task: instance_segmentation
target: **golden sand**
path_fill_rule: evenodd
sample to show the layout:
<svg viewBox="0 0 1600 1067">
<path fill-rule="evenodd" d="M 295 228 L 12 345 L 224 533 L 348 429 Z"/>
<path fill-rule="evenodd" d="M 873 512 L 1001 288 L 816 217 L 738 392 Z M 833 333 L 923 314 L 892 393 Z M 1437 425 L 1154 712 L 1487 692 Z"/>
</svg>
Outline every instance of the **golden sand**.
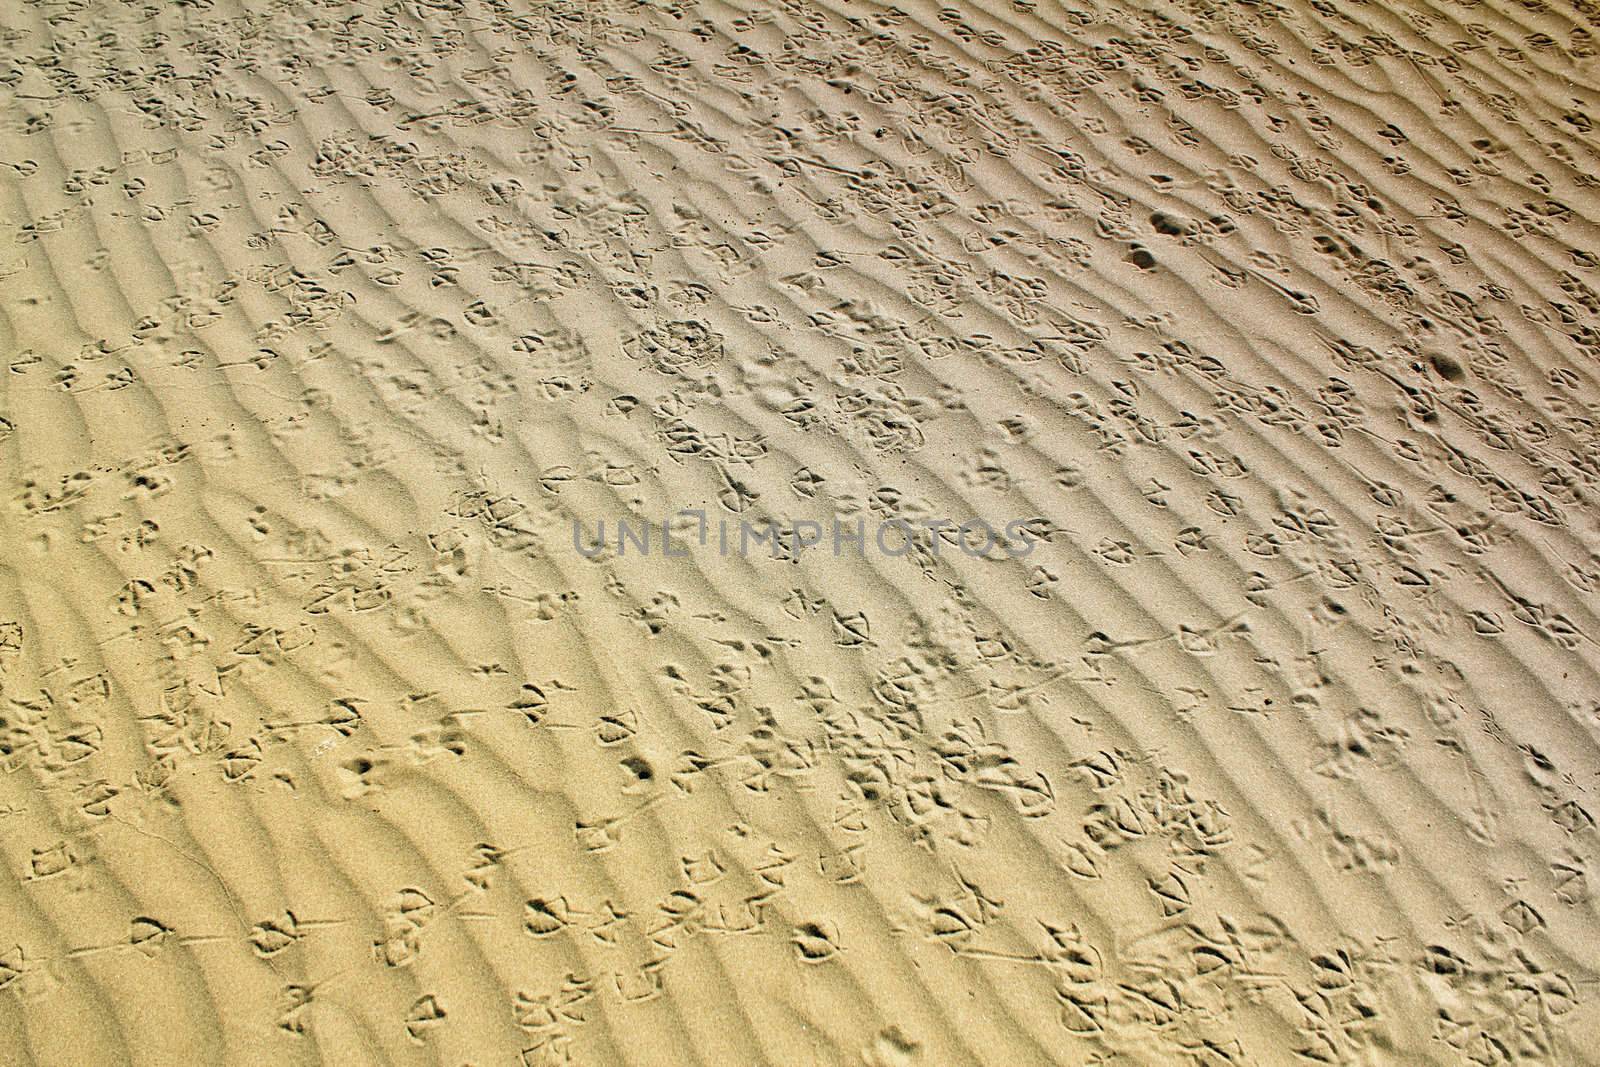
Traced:
<svg viewBox="0 0 1600 1067">
<path fill-rule="evenodd" d="M 1600 926 L 1592 891 L 1600 785 L 1600 400 L 1599 10 L 1588 0 L 1126 0 L 682 2 L 6 0 L 0 16 L 0 1064 L 450 1065 L 1576 1064 L 1597 1062 Z"/>
</svg>

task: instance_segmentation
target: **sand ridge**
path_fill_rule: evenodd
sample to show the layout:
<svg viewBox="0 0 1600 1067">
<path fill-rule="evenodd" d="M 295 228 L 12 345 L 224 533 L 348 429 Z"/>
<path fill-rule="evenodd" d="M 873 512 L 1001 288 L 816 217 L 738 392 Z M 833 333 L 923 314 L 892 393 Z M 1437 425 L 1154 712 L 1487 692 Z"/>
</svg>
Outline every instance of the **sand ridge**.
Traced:
<svg viewBox="0 0 1600 1067">
<path fill-rule="evenodd" d="M 0 31 L 0 909 L 0 1059 L 7 1063 L 676 1064 L 1587 1063 L 1597 1035 L 1596 790 L 1600 461 L 1595 9 L 1563 2 L 782 2 L 203 0 L 179 5 L 17 0 Z M 790 551 L 722 549 L 717 528 L 773 530 Z M 667 525 L 680 552 L 616 542 L 617 523 Z M 981 519 L 1003 533 L 985 552 L 927 524 Z M 873 541 L 886 522 L 915 531 L 904 551 Z M 835 522 L 868 537 L 838 551 Z"/>
</svg>

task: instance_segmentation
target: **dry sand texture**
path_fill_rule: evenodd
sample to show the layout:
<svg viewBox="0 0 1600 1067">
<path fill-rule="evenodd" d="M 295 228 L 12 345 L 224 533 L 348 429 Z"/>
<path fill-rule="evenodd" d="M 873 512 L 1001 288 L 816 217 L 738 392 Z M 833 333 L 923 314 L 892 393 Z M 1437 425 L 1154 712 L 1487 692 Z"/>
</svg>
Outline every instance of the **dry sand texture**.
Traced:
<svg viewBox="0 0 1600 1067">
<path fill-rule="evenodd" d="M 1600 809 L 1600 379 L 1596 5 L 1590 0 L 866 2 L 3 0 L 0 24 L 0 1061 L 9 1064 L 988 1064 L 1595 1063 L 1600 1042 L 1596 811 Z M 688 508 L 721 522 L 1031 521 L 983 555 L 920 526 L 912 551 L 598 552 L 571 533 Z"/>
</svg>

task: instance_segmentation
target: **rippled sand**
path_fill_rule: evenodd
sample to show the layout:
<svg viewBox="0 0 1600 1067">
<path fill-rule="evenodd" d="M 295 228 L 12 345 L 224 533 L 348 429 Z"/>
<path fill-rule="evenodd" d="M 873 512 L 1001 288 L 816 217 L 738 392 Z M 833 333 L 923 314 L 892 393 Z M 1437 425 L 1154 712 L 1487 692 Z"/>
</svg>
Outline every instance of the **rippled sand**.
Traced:
<svg viewBox="0 0 1600 1067">
<path fill-rule="evenodd" d="M 696 3 L 510 0 L 11 2 L 0 35 L 0 1053 L 3 1064 L 906 1065 L 1594 1063 L 1600 924 L 1592 894 L 1600 768 L 1600 403 L 1600 155 L 1594 3 L 1240 0 Z M 981 521 L 999 533 L 987 550 L 928 524 Z"/>
</svg>

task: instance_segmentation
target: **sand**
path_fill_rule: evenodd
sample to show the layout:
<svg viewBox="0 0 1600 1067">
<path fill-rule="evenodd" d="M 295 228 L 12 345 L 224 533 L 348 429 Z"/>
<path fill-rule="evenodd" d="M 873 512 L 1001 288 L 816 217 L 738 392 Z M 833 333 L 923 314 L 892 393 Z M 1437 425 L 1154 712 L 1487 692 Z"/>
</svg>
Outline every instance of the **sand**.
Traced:
<svg viewBox="0 0 1600 1067">
<path fill-rule="evenodd" d="M 638 2 L 193 0 L 188 3 L 8 0 L 0 46 L 0 1062 L 7 1064 L 871 1065 L 1595 1063 L 1600 1033 L 1595 811 L 1600 803 L 1600 181 L 1598 11 L 1589 0 L 1238 0 Z"/>
</svg>

